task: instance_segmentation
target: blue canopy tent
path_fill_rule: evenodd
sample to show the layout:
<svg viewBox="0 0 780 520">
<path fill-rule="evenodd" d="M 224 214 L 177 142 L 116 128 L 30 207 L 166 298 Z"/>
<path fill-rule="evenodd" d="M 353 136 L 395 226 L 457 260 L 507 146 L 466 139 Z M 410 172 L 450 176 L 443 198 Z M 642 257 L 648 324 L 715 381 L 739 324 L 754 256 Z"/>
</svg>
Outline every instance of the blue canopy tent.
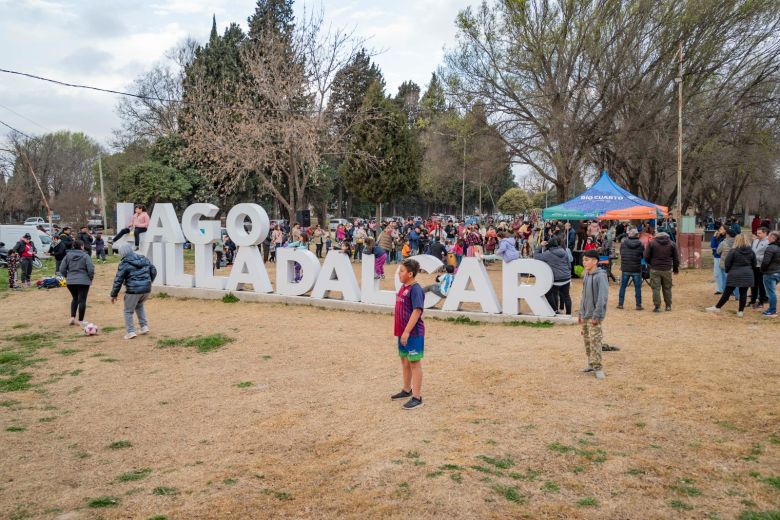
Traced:
<svg viewBox="0 0 780 520">
<path fill-rule="evenodd" d="M 615 183 L 604 170 L 597 182 L 590 188 L 581 194 L 561 204 L 543 210 L 542 215 L 543 220 L 559 219 L 564 220 L 584 220 L 588 219 L 615 220 L 651 219 L 662 218 L 668 214 L 668 208 L 642 199 L 632 194 Z"/>
</svg>

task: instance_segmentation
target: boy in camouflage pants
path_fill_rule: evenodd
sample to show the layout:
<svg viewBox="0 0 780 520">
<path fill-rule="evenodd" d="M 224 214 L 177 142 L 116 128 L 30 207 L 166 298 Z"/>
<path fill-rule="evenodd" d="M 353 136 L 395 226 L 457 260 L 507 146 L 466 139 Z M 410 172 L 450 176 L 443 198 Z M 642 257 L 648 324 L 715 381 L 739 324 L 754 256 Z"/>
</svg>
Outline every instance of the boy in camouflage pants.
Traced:
<svg viewBox="0 0 780 520">
<path fill-rule="evenodd" d="M 603 343 L 602 324 L 605 317 L 608 299 L 609 284 L 606 271 L 598 268 L 599 255 L 596 250 L 585 251 L 583 256 L 584 278 L 578 321 L 582 326 L 582 333 L 589 365 L 582 371 L 587 373 L 593 372 L 597 380 L 603 380 L 605 376 L 602 364 L 602 347 Z"/>
</svg>

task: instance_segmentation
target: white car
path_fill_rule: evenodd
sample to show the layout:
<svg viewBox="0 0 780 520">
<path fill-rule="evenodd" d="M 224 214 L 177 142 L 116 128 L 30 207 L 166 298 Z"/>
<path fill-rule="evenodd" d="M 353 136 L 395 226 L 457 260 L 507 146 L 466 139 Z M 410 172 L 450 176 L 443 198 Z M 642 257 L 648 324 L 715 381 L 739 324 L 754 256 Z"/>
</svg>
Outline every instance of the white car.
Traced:
<svg viewBox="0 0 780 520">
<path fill-rule="evenodd" d="M 338 226 L 341 225 L 345 225 L 349 223 L 350 222 L 346 219 L 340 218 L 335 218 L 330 220 L 329 225 L 329 231 L 334 232 L 336 231 Z"/>
<path fill-rule="evenodd" d="M 35 226 L 44 224 L 48 223 L 41 217 L 30 217 L 24 221 L 24 225 L 30 225 Z"/>
</svg>

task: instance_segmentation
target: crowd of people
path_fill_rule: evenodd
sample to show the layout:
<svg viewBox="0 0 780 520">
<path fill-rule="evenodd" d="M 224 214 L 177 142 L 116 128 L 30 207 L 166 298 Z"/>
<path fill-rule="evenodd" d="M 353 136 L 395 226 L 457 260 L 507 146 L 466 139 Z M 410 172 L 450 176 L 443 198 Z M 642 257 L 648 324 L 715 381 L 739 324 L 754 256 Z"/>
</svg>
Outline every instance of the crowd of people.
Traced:
<svg viewBox="0 0 780 520">
<path fill-rule="evenodd" d="M 544 221 L 533 215 L 511 220 L 476 219 L 455 221 L 437 218 L 389 220 L 382 223 L 360 220 L 338 225 L 332 232 L 319 225 L 305 228 L 296 223 L 291 226 L 276 224 L 260 246 L 265 262 L 275 262 L 279 248 L 305 248 L 322 258 L 333 249 L 360 263 L 364 254 L 373 255 L 375 279 L 385 278 L 385 264 L 402 263 L 418 254 L 430 254 L 445 264 L 434 283 L 420 289 L 445 298 L 464 257 L 474 257 L 488 264 L 532 257 L 550 266 L 554 282 L 546 297 L 555 314 L 576 315 L 582 324 L 589 364 L 585 370 L 603 379 L 600 352 L 618 349 L 603 342 L 601 327 L 605 314 L 609 282 L 619 283 L 617 310 L 624 310 L 627 290 L 633 284 L 636 310 L 643 310 L 642 289 L 645 281 L 652 287 L 653 312 L 672 311 L 673 277 L 679 272 L 680 256 L 676 243 L 677 223 L 671 218 L 638 222 L 568 221 Z M 780 281 L 780 231 L 770 231 L 763 221 L 754 219 L 749 233 L 733 221 L 717 222 L 711 245 L 714 260 L 713 275 L 718 302 L 705 310 L 719 313 L 732 296 L 739 302 L 737 316 L 743 316 L 745 308 L 759 309 L 769 319 L 777 316 L 776 286 Z M 55 260 L 55 271 L 66 279 L 71 296 L 70 323 L 84 325 L 88 293 L 94 276 L 93 253 L 97 262 L 105 261 L 109 246 L 101 233 L 93 234 L 84 226 L 76 233 L 68 226 L 53 231 L 50 253 Z M 150 261 L 137 252 L 142 233 L 146 230 L 150 219 L 143 206 L 137 206 L 129 227 L 120 231 L 111 242 L 118 241 L 125 235 L 132 235 L 135 246 L 128 244 L 118 248 L 121 259 L 111 293 L 112 303 L 125 285 L 124 312 L 128 340 L 150 331 L 144 309 L 156 272 Z M 31 260 L 38 254 L 28 233 L 11 250 L 7 250 L 10 288 L 30 286 Z M 238 247 L 226 234 L 215 245 L 215 270 L 233 263 Z M 578 310 L 574 309 L 570 291 L 573 277 L 583 277 L 583 293 Z M 295 278 L 301 280 L 301 266 L 296 263 Z M 613 274 L 614 262 L 619 266 L 620 280 Z M 138 317 L 140 327 L 136 333 L 134 315 Z M 413 265 L 407 263 L 406 271 L 411 272 Z"/>
</svg>

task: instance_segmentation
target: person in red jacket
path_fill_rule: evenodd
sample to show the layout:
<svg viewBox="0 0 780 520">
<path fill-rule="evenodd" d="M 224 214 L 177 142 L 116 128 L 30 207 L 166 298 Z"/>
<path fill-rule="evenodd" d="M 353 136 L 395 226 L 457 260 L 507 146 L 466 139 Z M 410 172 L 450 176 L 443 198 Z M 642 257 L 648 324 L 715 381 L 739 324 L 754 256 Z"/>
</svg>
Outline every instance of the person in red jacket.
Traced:
<svg viewBox="0 0 780 520">
<path fill-rule="evenodd" d="M 150 218 L 143 205 L 137 205 L 135 208 L 135 212 L 128 227 L 123 229 L 114 237 L 113 242 L 115 243 L 122 237 L 127 234 L 132 230 L 134 235 L 135 248 L 136 252 L 139 248 L 140 234 L 147 231 L 150 220 Z"/>
</svg>

